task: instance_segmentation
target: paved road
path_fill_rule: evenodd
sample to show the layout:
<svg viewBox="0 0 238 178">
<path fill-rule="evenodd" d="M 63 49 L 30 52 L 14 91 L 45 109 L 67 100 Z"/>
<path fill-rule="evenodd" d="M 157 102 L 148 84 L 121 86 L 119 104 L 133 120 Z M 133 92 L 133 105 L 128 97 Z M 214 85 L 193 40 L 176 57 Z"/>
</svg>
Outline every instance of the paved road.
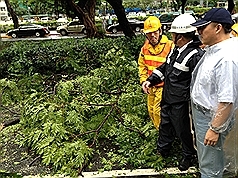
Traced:
<svg viewBox="0 0 238 178">
<path fill-rule="evenodd" d="M 58 33 L 55 31 L 50 31 L 50 35 L 49 36 L 41 37 L 33 37 L 17 38 L 12 38 L 8 36 L 4 33 L 1 33 L 1 40 L 4 41 L 15 41 L 30 40 L 42 40 L 57 39 L 73 38 L 83 38 L 86 36 L 83 34 L 71 34 L 67 36 L 62 36 Z"/>
<path fill-rule="evenodd" d="M 55 31 L 50 31 L 50 35 L 49 36 L 41 37 L 33 37 L 17 38 L 12 38 L 8 36 L 4 33 L 1 33 L 1 37 L 0 40 L 3 41 L 14 41 L 31 40 L 42 40 L 57 39 L 74 38 L 83 38 L 87 35 L 81 34 L 83 33 L 79 34 L 70 34 L 67 36 L 62 36 L 58 33 Z M 119 32 L 115 34 L 109 33 L 107 33 L 106 36 L 111 37 L 116 37 L 123 36 L 125 35 L 121 32 Z M 136 35 L 140 35 L 142 33 L 138 32 L 137 31 Z"/>
</svg>

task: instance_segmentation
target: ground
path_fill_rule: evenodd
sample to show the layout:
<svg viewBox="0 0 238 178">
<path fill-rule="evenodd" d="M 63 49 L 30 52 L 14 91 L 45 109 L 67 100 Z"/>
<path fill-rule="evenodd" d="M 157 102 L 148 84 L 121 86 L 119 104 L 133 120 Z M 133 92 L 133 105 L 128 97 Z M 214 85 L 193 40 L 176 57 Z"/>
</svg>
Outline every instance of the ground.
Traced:
<svg viewBox="0 0 238 178">
<path fill-rule="evenodd" d="M 3 144 L 0 145 L 0 151 L 1 149 L 0 156 L 0 172 L 17 173 L 19 173 L 24 176 L 27 175 L 33 175 L 45 173 L 51 173 L 50 168 L 44 166 L 40 163 L 40 159 L 37 159 L 37 156 L 30 152 L 25 148 L 22 148 L 15 144 L 13 140 L 14 140 L 14 137 L 10 137 L 13 139 L 5 139 L 8 141 Z M 36 159 L 35 161 L 33 160 Z M 1 178 L 1 173 L 0 176 Z"/>
<path fill-rule="evenodd" d="M 22 148 L 18 146 L 15 142 L 16 133 L 11 131 L 17 126 L 12 126 L 2 130 L 2 132 L 0 133 L 0 138 L 3 138 L 0 142 L 0 178 L 4 178 L 8 176 L 5 175 L 12 175 L 12 177 L 10 178 L 16 178 L 16 173 L 18 173 L 23 176 L 44 174 L 50 174 L 51 172 L 50 168 L 45 166 L 44 165 L 40 163 L 40 158 L 36 155 L 26 148 Z M 99 160 L 99 155 L 95 155 L 92 161 L 94 165 L 89 169 L 91 170 L 87 169 L 84 171 L 96 171 L 104 166 L 102 164 Z M 101 149 L 100 154 L 105 156 L 107 154 L 106 153 L 102 151 L 106 149 Z M 107 148 L 109 146 L 107 145 L 102 145 L 103 148 Z M 195 173 L 192 177 L 196 177 Z M 4 134 L 1 134 L 3 131 L 4 131 Z M 11 174 L 6 174 L 6 173 L 10 173 Z M 114 169 L 118 169 L 120 168 L 116 168 Z M 149 177 L 152 178 L 152 176 Z M 177 176 L 180 177 L 182 176 Z"/>
<path fill-rule="evenodd" d="M 30 150 L 24 147 L 20 147 L 16 142 L 17 139 L 15 139 L 19 133 L 18 132 L 18 125 L 13 125 L 0 130 L 0 178 L 5 178 L 11 174 L 11 178 L 17 178 L 17 173 L 23 176 L 34 175 L 44 174 L 44 175 L 52 173 L 50 167 L 44 166 L 41 162 L 40 157 Z M 106 144 L 110 142 L 102 141 L 99 148 L 100 155 L 94 155 L 92 162 L 93 163 L 91 167 L 84 170 L 86 172 L 93 171 L 97 171 L 103 168 L 103 164 L 100 161 L 100 157 L 106 157 L 106 150 L 110 150 L 111 144 Z M 176 164 L 174 160 L 171 160 L 168 167 L 176 167 Z M 121 168 L 119 167 L 115 167 L 112 169 L 118 170 Z M 0 123 L 4 122 L 0 116 Z M 195 173 L 192 177 L 198 177 Z M 181 177 L 180 175 L 177 177 Z M 130 169 L 130 167 L 127 168 Z M 149 177 L 152 178 L 152 176 Z"/>
<path fill-rule="evenodd" d="M 23 176 L 32 175 L 46 174 L 50 174 L 52 172 L 50 168 L 51 167 L 44 166 L 40 161 L 40 157 L 39 157 L 32 152 L 26 148 L 22 147 L 19 147 L 19 145 L 15 143 L 15 138 L 17 135 L 17 125 L 13 126 L 11 126 L 3 129 L 0 132 L 0 178 L 7 172 L 12 174 L 18 173 Z M 101 162 L 100 163 L 99 155 L 95 155 L 92 161 L 93 163 L 92 167 L 86 169 L 85 171 L 96 171 L 101 168 L 103 166 Z M 102 149 L 108 147 L 108 145 L 102 145 L 101 148 L 100 152 L 101 157 L 102 155 L 106 156 L 105 149 Z M 0 119 L 0 124 L 1 122 L 1 117 Z"/>
</svg>

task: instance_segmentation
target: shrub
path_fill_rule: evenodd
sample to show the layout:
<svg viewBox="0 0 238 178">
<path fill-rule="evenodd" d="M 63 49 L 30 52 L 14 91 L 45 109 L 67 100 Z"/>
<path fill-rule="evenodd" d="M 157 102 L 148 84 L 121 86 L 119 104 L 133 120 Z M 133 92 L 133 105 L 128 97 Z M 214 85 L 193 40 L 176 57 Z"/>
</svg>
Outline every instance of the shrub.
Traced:
<svg viewBox="0 0 238 178">
<path fill-rule="evenodd" d="M 44 164 L 52 167 L 55 172 L 76 176 L 85 169 L 90 170 L 94 161 L 94 157 L 99 157 L 103 165 L 102 170 L 110 170 L 114 168 L 151 168 L 160 169 L 164 166 L 164 162 L 156 153 L 156 142 L 157 132 L 148 118 L 145 97 L 141 90 L 138 77 L 137 60 L 140 49 L 144 41 L 144 37 L 139 36 L 131 40 L 123 37 L 115 39 L 70 39 L 57 41 L 25 42 L 10 43 L 8 48 L 3 49 L 0 58 L 2 64 L 0 68 L 1 79 L 0 85 L 4 94 L 4 105 L 13 107 L 20 111 L 20 120 L 18 140 L 21 146 L 26 146 L 40 155 Z"/>
</svg>

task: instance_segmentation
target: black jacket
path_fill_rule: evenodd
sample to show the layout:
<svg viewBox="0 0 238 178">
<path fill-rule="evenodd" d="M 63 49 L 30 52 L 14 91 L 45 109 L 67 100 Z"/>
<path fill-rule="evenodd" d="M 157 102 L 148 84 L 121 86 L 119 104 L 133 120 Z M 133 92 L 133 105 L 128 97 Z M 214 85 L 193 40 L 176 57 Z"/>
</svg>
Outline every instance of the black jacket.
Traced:
<svg viewBox="0 0 238 178">
<path fill-rule="evenodd" d="M 191 75 L 196 65 L 204 53 L 204 51 L 199 47 L 201 43 L 197 37 L 195 38 L 194 38 L 193 42 L 188 44 L 188 45 L 181 53 L 176 59 L 176 57 L 178 53 L 177 49 L 175 48 L 172 53 L 167 56 L 166 62 L 159 67 L 155 69 L 151 75 L 146 80 L 151 82 L 151 86 L 153 86 L 164 81 L 164 86 L 162 100 L 165 102 L 170 104 L 177 103 L 190 100 L 190 89 Z"/>
</svg>

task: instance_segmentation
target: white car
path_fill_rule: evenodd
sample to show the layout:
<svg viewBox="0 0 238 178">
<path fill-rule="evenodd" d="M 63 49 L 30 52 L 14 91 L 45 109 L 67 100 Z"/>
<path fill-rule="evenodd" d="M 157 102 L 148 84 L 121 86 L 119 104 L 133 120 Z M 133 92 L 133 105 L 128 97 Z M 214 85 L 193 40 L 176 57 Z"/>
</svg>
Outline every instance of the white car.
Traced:
<svg viewBox="0 0 238 178">
<path fill-rule="evenodd" d="M 71 33 L 82 33 L 86 34 L 87 32 L 85 27 L 84 24 L 78 21 L 72 21 L 64 25 L 58 26 L 56 30 L 58 34 L 59 33 L 63 36 L 65 36 Z"/>
<path fill-rule="evenodd" d="M 232 15 L 232 20 L 236 23 L 238 23 L 238 13 Z"/>
<path fill-rule="evenodd" d="M 39 19 L 44 22 L 47 22 L 52 19 L 49 17 L 42 17 L 44 18 Z"/>
<path fill-rule="evenodd" d="M 68 19 L 66 18 L 59 18 L 55 21 L 57 21 L 57 23 L 67 23 L 68 21 Z"/>
</svg>

